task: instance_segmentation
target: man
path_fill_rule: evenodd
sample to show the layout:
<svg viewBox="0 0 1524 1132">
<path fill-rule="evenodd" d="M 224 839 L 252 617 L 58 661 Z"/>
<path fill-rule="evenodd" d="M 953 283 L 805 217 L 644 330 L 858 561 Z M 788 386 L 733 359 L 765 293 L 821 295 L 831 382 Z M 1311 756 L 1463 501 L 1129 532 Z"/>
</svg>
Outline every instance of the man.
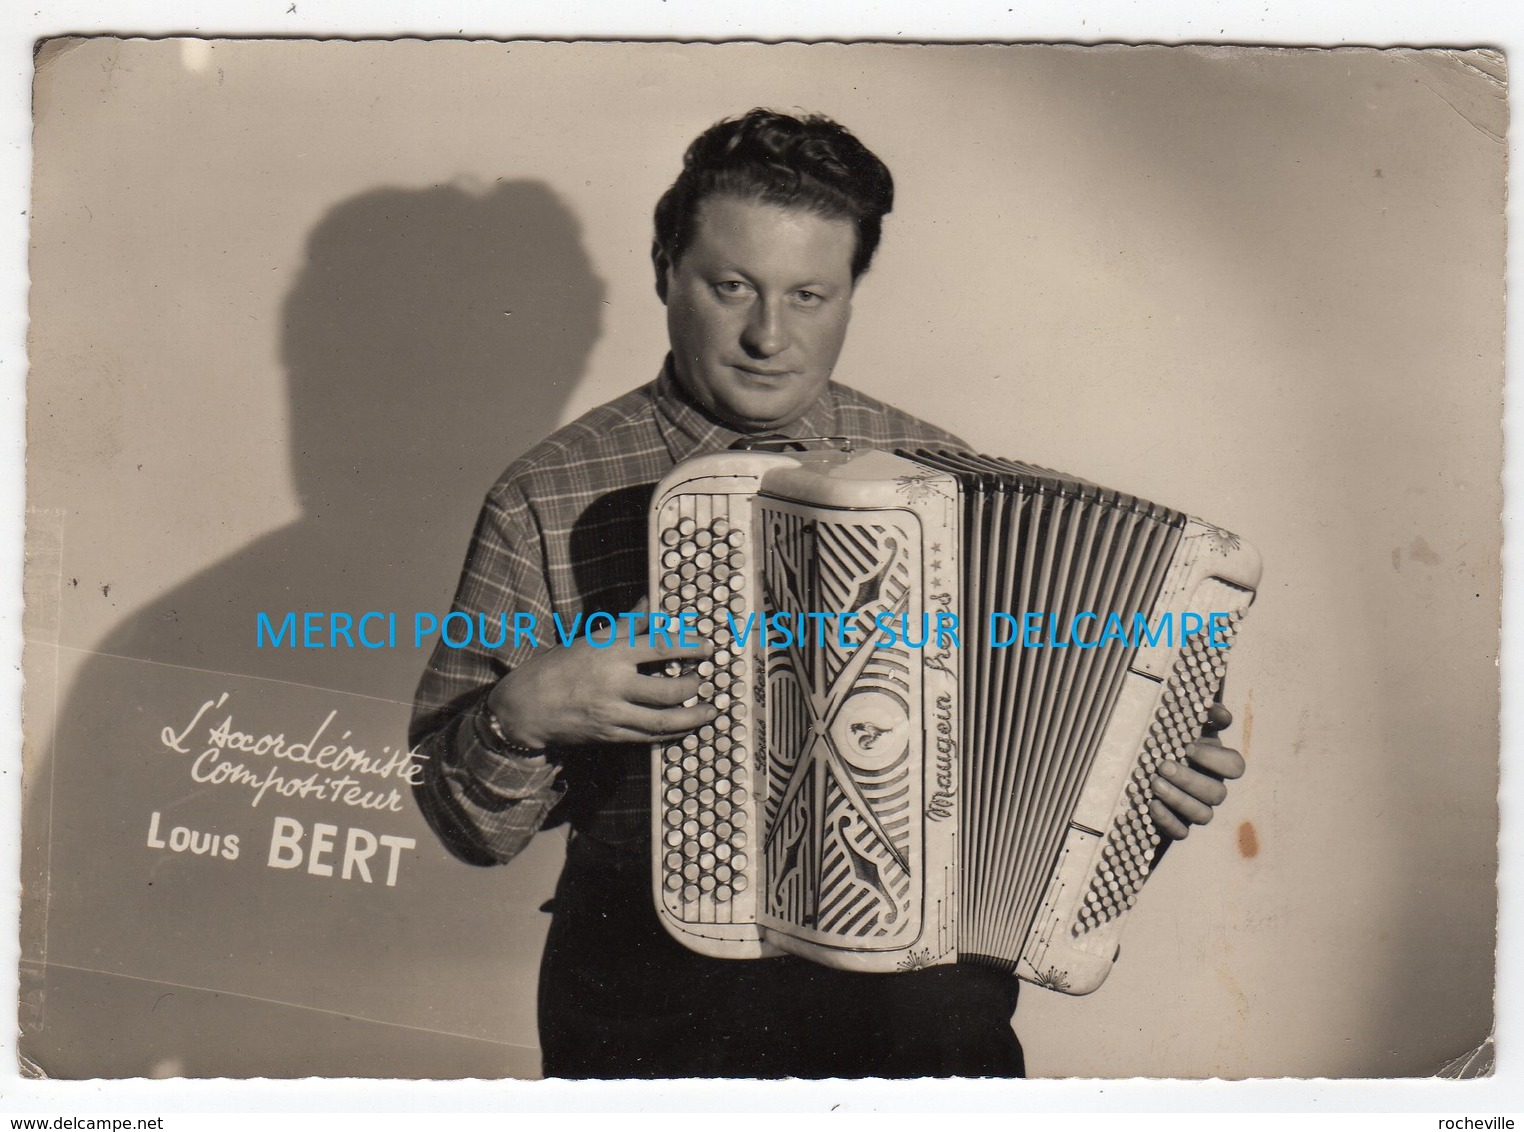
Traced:
<svg viewBox="0 0 1524 1132">
<path fill-rule="evenodd" d="M 1010 1026 L 1017 986 L 1010 976 L 968 964 L 883 976 L 840 972 L 789 957 L 745 962 L 704 959 L 671 940 L 656 920 L 649 891 L 649 743 L 689 733 L 715 716 L 709 705 L 682 706 L 698 694 L 699 678 L 648 675 L 658 662 L 702 659 L 710 644 L 597 648 L 584 639 L 568 647 L 437 648 L 418 692 L 412 739 L 427 759 L 418 797 L 426 817 L 453 853 L 476 865 L 506 862 L 544 825 L 566 822 L 573 827 L 540 976 L 540 1032 L 547 1077 L 1021 1075 L 1022 1055 Z M 682 173 L 657 206 L 653 257 L 672 350 L 657 380 L 585 415 L 516 461 L 488 494 L 454 603 L 463 612 L 526 611 L 539 619 L 636 608 L 645 593 L 645 512 L 655 484 L 676 462 L 756 436 L 848 436 L 858 447 L 964 446 L 946 432 L 829 381 L 850 321 L 855 285 L 872 260 L 894 192 L 889 170 L 848 131 L 822 117 L 800 119 L 758 110 L 706 130 L 688 149 Z M 1156 780 L 1155 822 L 1171 838 L 1208 819 L 1243 766 L 1239 756 L 1206 739 L 1172 781 Z"/>
</svg>

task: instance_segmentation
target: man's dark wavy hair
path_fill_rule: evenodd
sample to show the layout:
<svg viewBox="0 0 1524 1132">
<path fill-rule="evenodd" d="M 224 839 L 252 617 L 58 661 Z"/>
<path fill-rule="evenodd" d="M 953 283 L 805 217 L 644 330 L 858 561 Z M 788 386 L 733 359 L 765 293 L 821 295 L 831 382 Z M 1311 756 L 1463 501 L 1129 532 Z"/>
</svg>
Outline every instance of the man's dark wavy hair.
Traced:
<svg viewBox="0 0 1524 1132">
<path fill-rule="evenodd" d="M 858 235 L 851 269 L 854 281 L 867 270 L 881 239 L 882 218 L 893 209 L 893 179 L 885 164 L 844 127 L 821 115 L 792 116 L 758 108 L 738 118 L 723 120 L 697 136 L 685 153 L 683 170 L 656 206 L 653 250 L 659 292 L 665 297 L 664 263 L 677 264 L 692 242 L 699 206 L 709 195 L 726 194 L 752 201 L 804 209 L 824 217 L 852 221 Z"/>
</svg>

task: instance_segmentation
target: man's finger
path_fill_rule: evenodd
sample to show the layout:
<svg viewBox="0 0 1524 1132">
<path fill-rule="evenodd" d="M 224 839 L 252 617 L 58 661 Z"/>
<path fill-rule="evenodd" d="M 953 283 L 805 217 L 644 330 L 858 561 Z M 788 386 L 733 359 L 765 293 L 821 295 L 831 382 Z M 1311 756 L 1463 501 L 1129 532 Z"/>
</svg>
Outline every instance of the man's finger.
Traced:
<svg viewBox="0 0 1524 1132">
<path fill-rule="evenodd" d="M 1169 783 L 1186 794 L 1209 807 L 1219 806 L 1226 800 L 1227 788 L 1217 776 L 1203 773 L 1188 766 L 1167 760 L 1160 768 L 1160 772 Z"/>
<path fill-rule="evenodd" d="M 670 642 L 663 640 L 659 634 L 653 634 L 656 638 L 648 648 L 642 650 L 638 658 L 639 664 L 674 659 L 705 659 L 713 655 L 714 647 L 710 641 L 702 639 L 693 644 L 685 645 L 678 643 L 680 638 L 675 624 L 668 635 Z"/>
<path fill-rule="evenodd" d="M 617 717 L 616 724 L 628 734 L 621 741 L 653 742 L 676 738 L 687 734 L 712 721 L 719 714 L 711 704 L 701 704 L 691 707 L 654 708 L 631 704 Z"/>
<path fill-rule="evenodd" d="M 699 695 L 703 681 L 698 675 L 693 674 L 676 677 L 637 674 L 630 682 L 626 694 L 631 703 L 659 708 L 676 706 Z"/>
<path fill-rule="evenodd" d="M 1197 825 L 1207 825 L 1212 817 L 1212 807 L 1192 796 L 1159 774 L 1155 774 L 1150 781 L 1155 799 L 1165 805 L 1182 821 Z"/>
<path fill-rule="evenodd" d="M 1189 836 L 1189 827 L 1182 822 L 1157 798 L 1150 802 L 1150 815 L 1157 831 L 1164 837 L 1174 840 L 1183 840 Z"/>
<path fill-rule="evenodd" d="M 1225 747 L 1214 739 L 1203 739 L 1191 744 L 1186 751 L 1186 758 L 1192 767 L 1222 779 L 1237 779 L 1244 774 L 1246 767 L 1245 760 L 1237 750 Z"/>
<path fill-rule="evenodd" d="M 1221 702 L 1214 702 L 1208 709 L 1206 722 L 1204 726 L 1203 736 L 1213 736 L 1230 727 L 1233 721 L 1233 715 Z"/>
</svg>

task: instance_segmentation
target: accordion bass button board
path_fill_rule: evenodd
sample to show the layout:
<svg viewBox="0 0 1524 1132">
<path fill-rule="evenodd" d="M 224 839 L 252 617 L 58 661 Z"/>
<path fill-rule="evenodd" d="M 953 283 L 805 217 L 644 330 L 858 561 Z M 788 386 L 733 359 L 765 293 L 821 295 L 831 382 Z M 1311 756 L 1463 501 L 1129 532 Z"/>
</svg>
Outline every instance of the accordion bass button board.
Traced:
<svg viewBox="0 0 1524 1132">
<path fill-rule="evenodd" d="M 651 506 L 651 610 L 715 648 L 705 661 L 670 668 L 700 676 L 699 697 L 717 708 L 715 720 L 680 740 L 656 745 L 652 752 L 653 891 L 665 928 L 694 951 L 738 960 L 790 952 L 842 969 L 890 973 L 956 961 L 992 964 L 1054 990 L 1087 994 L 1105 979 L 1160 842 L 1149 813 L 1151 775 L 1199 737 L 1224 678 L 1226 649 L 1255 593 L 1260 557 L 1229 532 L 1142 500 L 1026 464 L 957 452 L 778 454 L 742 450 L 684 462 L 658 486 Z"/>
</svg>

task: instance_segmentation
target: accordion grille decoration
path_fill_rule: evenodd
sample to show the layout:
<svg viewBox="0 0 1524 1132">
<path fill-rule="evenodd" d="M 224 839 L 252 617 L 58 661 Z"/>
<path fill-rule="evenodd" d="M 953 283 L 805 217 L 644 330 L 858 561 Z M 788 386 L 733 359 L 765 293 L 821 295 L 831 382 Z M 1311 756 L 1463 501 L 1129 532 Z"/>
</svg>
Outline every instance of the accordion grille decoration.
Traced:
<svg viewBox="0 0 1524 1132">
<path fill-rule="evenodd" d="M 680 464 L 657 488 L 651 509 L 651 607 L 689 622 L 716 652 L 697 666 L 701 696 L 719 711 L 711 725 L 653 749 L 653 890 L 660 919 L 677 940 L 712 957 L 753 958 L 788 951 L 838 968 L 884 972 L 957 961 L 991 963 L 1051 989 L 1086 994 L 1104 981 L 1160 840 L 1149 816 L 1151 774 L 1200 736 L 1224 675 L 1224 645 L 1253 599 L 1260 572 L 1258 553 L 1223 530 L 1154 504 L 1028 465 L 955 452 L 913 454 L 725 452 Z M 1022 647 L 1020 616 L 1038 611 L 1045 625 L 1089 624 L 1093 642 L 1113 612 L 1127 628 L 1218 614 L 1215 631 L 1081 647 Z"/>
</svg>

